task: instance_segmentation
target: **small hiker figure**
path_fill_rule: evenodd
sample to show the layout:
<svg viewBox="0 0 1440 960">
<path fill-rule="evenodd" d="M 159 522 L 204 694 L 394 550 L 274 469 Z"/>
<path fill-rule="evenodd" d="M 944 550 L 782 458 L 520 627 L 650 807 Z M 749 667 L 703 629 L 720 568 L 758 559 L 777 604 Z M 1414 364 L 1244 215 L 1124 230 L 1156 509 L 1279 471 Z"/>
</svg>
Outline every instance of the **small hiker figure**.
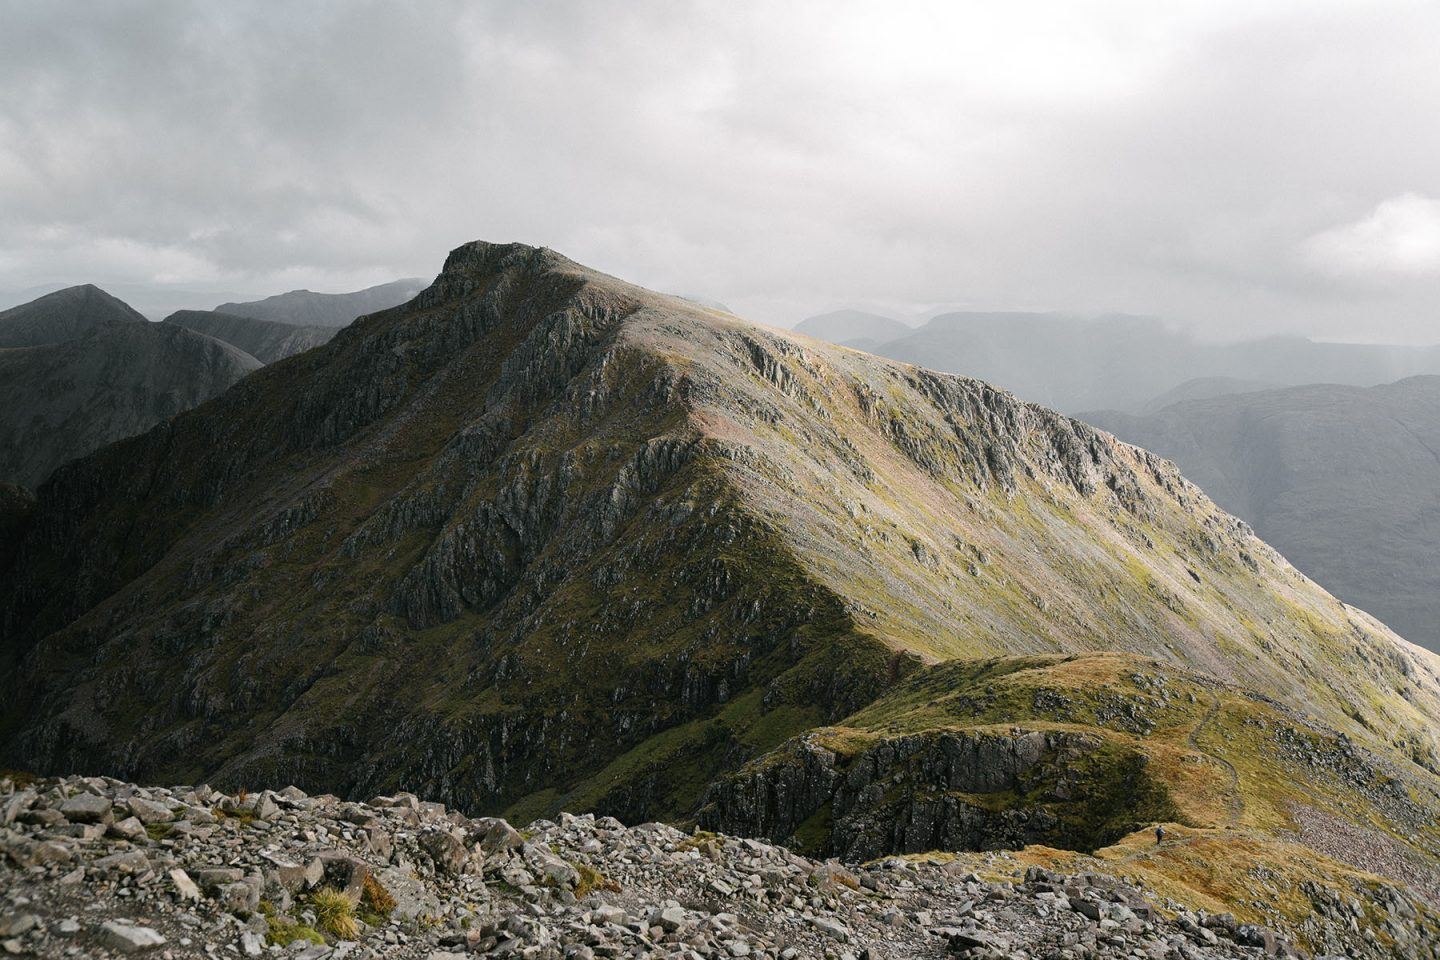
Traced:
<svg viewBox="0 0 1440 960">
<path fill-rule="evenodd" d="M 1158 825 L 1155 829 L 1156 843 L 1157 846 L 1163 842 L 1165 835 L 1165 831 L 1163 825 Z"/>
</svg>

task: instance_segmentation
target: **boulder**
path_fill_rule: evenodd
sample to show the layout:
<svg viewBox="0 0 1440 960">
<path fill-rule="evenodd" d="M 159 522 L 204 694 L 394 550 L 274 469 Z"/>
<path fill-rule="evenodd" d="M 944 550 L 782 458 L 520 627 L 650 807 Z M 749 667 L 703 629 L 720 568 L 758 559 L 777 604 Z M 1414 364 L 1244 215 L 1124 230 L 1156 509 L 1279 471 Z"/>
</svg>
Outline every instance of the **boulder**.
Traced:
<svg viewBox="0 0 1440 960">
<path fill-rule="evenodd" d="M 353 900 L 358 901 L 363 893 L 365 879 L 370 873 L 369 865 L 362 860 L 337 851 L 328 851 L 318 855 L 317 859 L 323 871 L 323 883 L 343 892 Z"/>
<path fill-rule="evenodd" d="M 144 825 L 138 818 L 133 816 L 111 823 L 106 829 L 109 835 L 129 841 L 138 841 L 146 837 L 146 831 Z"/>
<path fill-rule="evenodd" d="M 438 872 L 448 876 L 458 876 L 463 872 L 468 859 L 467 849 L 463 844 L 447 831 L 437 829 L 424 832 L 420 838 L 420 845 L 432 859 Z"/>
<path fill-rule="evenodd" d="M 67 820 L 74 823 L 95 823 L 108 825 L 113 819 L 112 802 L 106 797 L 88 793 L 81 793 L 64 801 L 59 808 L 60 814 Z"/>
<path fill-rule="evenodd" d="M 472 842 L 478 842 L 486 854 L 502 853 L 521 848 L 525 842 L 523 836 L 506 821 L 500 818 L 482 818 L 472 821 L 473 826 L 470 836 Z"/>
<path fill-rule="evenodd" d="M 128 806 L 132 815 L 145 825 L 171 821 L 175 819 L 174 813 L 165 805 L 140 797 L 132 797 L 128 802 Z"/>
</svg>

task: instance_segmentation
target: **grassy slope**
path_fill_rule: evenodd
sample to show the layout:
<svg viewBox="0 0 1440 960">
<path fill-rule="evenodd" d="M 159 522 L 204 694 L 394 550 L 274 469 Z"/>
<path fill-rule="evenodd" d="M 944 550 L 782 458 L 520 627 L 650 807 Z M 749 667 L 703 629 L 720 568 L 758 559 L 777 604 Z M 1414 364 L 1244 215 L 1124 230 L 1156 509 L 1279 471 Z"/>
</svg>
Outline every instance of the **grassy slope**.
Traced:
<svg viewBox="0 0 1440 960">
<path fill-rule="evenodd" d="M 809 573 L 844 599 L 862 629 L 890 645 L 932 659 L 1115 649 L 1170 660 L 1226 680 L 1260 689 L 1380 748 L 1397 747 L 1440 768 L 1440 659 L 1401 640 L 1366 615 L 1335 600 L 1217 507 L 1166 462 L 1077 423 L 972 381 L 935 375 L 826 344 L 784 338 L 718 318 L 704 330 L 661 340 L 727 390 L 708 395 L 696 415 L 702 429 L 751 453 L 726 465 L 748 504 L 767 518 Z M 767 378 L 743 344 L 755 340 L 785 371 Z M 747 417 L 745 410 L 768 399 L 781 411 L 774 419 Z"/>
<path fill-rule="evenodd" d="M 1128 834 L 1088 854 L 1036 845 L 1011 854 L 944 854 L 992 873 L 1035 864 L 1068 872 L 1094 871 L 1135 878 L 1157 893 L 1198 910 L 1235 913 L 1241 921 L 1272 924 L 1303 936 L 1303 923 L 1314 909 L 1307 882 L 1346 895 L 1387 882 L 1348 862 L 1321 855 L 1299 841 L 1300 820 L 1321 813 L 1344 821 L 1372 847 L 1379 841 L 1416 868 L 1421 897 L 1435 898 L 1440 830 L 1431 813 L 1440 802 L 1440 780 L 1424 769 L 1355 750 L 1346 738 L 1268 698 L 1165 663 L 1129 655 L 1102 653 L 1073 656 L 1050 655 L 945 662 L 918 672 L 840 724 L 811 732 L 808 737 L 837 754 L 842 768 L 892 738 L 960 731 L 1065 730 L 1086 733 L 1145 756 L 1145 781 L 1159 785 L 1172 809 L 1165 842 L 1157 847 L 1149 819 L 1113 824 Z M 748 771 L 788 761 L 784 747 L 750 764 Z M 1098 822 L 1107 812 L 1097 807 L 1083 812 L 1087 823 Z M 982 805 L 991 799 L 978 795 L 968 800 Z"/>
</svg>

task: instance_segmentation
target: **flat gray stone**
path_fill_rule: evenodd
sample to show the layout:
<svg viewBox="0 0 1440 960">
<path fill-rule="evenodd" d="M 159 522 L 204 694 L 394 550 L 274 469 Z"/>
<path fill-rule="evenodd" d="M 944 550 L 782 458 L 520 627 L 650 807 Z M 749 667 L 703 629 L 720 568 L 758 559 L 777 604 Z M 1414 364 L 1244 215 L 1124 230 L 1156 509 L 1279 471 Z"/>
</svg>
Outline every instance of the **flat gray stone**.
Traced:
<svg viewBox="0 0 1440 960">
<path fill-rule="evenodd" d="M 121 921 L 109 921 L 102 925 L 99 932 L 99 938 L 106 946 L 123 953 L 135 953 L 149 950 L 164 945 L 167 941 L 159 932 L 151 928 L 132 924 Z"/>
</svg>

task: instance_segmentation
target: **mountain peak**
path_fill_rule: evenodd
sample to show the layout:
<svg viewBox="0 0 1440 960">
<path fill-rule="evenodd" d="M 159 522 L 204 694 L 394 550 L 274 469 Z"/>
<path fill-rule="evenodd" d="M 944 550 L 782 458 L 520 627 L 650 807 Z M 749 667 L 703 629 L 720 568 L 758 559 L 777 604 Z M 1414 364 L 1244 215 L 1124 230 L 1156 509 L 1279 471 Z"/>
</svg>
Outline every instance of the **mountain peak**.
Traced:
<svg viewBox="0 0 1440 960">
<path fill-rule="evenodd" d="M 148 323 L 147 319 L 124 302 L 95 285 L 87 283 L 66 288 L 47 294 L 27 303 L 0 312 L 0 347 L 26 347 L 61 342 L 86 336 L 107 326 L 118 323 Z"/>
</svg>

